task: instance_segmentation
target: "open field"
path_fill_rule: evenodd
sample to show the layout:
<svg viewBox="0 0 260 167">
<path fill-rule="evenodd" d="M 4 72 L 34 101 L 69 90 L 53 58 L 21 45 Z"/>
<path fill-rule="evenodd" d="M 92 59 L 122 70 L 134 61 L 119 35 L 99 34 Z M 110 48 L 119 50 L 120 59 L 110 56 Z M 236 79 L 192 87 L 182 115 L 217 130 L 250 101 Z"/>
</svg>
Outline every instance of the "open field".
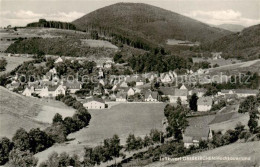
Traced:
<svg viewBox="0 0 260 167">
<path fill-rule="evenodd" d="M 5 58 L 7 62 L 6 70 L 1 72 L 0 71 L 0 75 L 4 74 L 5 73 L 11 72 L 14 69 L 19 65 L 26 61 L 28 61 L 32 60 L 32 58 L 20 57 L 9 57 L 4 54 L 0 53 L 0 58 Z"/>
<path fill-rule="evenodd" d="M 10 91 L 0 86 L 0 112 L 1 116 L 0 121 L 0 137 L 6 136 L 7 137 L 12 137 L 16 130 L 21 127 L 27 130 L 31 130 L 29 129 L 34 128 L 40 127 L 39 128 L 43 129 L 47 127 L 51 121 L 53 117 L 57 112 L 64 116 L 74 113 L 74 109 L 71 109 L 61 102 L 56 101 L 52 100 L 39 99 L 31 97 L 25 97 Z"/>
<path fill-rule="evenodd" d="M 223 66 L 210 69 L 209 70 L 210 74 L 219 74 L 221 72 L 226 73 L 224 72 L 228 72 L 230 74 L 234 74 L 238 75 L 240 73 L 249 71 L 254 72 L 260 72 L 260 59 L 257 59 L 255 60 L 244 62 L 234 64 L 226 65 Z"/>
<path fill-rule="evenodd" d="M 147 165 L 147 167 L 169 167 L 173 166 L 180 167 L 199 167 L 197 166 L 204 167 L 240 167 L 259 166 L 260 164 L 260 141 L 255 141 L 257 142 L 240 143 L 236 143 L 225 146 L 220 147 L 212 150 L 206 151 L 200 153 L 192 154 L 191 156 L 197 157 L 201 156 L 206 157 L 213 157 L 211 156 L 218 157 L 248 157 L 251 159 L 248 161 L 241 161 L 237 160 L 233 161 L 205 161 L 207 160 L 201 161 L 191 161 L 165 162 L 167 161 L 162 162 L 158 162 L 151 164 Z"/>
<path fill-rule="evenodd" d="M 43 106 L 41 111 L 39 113 L 35 118 L 35 120 L 46 123 L 52 123 L 52 120 L 56 113 L 58 113 L 64 117 L 62 118 L 68 117 L 72 117 L 75 112 L 73 109 L 69 108 L 59 108 L 51 106 Z"/>
<path fill-rule="evenodd" d="M 47 159 L 48 155 L 54 151 L 60 153 L 65 151 L 70 154 L 77 154 L 83 157 L 84 151 L 84 147 L 88 146 L 92 147 L 100 144 L 106 138 L 112 137 L 114 134 L 118 134 L 121 140 L 121 144 L 124 144 L 127 137 L 129 133 L 133 133 L 137 136 L 143 137 L 150 132 L 151 129 L 156 128 L 159 130 L 163 130 L 162 121 L 164 115 L 163 111 L 165 104 L 161 103 L 151 104 L 126 104 L 120 104 L 115 106 L 110 109 L 98 110 L 90 110 L 92 118 L 88 127 L 81 130 L 68 136 L 70 138 L 74 138 L 76 139 L 65 144 L 56 145 L 40 153 L 36 154 L 36 157 L 38 157 L 40 162 Z"/>
<path fill-rule="evenodd" d="M 168 45 L 176 45 L 191 46 L 198 46 L 201 44 L 198 42 L 193 42 L 180 40 L 172 39 L 168 39 L 166 43 Z"/>
<path fill-rule="evenodd" d="M 101 47 L 114 49 L 118 49 L 118 47 L 107 41 L 101 40 L 83 39 L 85 40 L 80 40 L 83 42 L 81 43 L 91 47 Z"/>
<path fill-rule="evenodd" d="M 222 58 L 220 59 L 213 60 L 213 59 L 196 58 L 192 58 L 193 62 L 196 63 L 206 61 L 213 65 L 218 64 L 220 66 L 231 65 L 236 63 L 240 63 L 241 61 L 237 59 L 233 58 L 227 59 L 227 60 Z"/>
</svg>

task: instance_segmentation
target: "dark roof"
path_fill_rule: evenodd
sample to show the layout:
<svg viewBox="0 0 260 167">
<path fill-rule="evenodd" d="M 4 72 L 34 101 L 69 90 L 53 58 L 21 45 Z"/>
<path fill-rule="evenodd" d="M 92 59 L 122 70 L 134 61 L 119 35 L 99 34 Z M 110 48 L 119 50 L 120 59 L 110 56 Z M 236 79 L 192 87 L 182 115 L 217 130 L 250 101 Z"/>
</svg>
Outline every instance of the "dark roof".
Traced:
<svg viewBox="0 0 260 167">
<path fill-rule="evenodd" d="M 59 86 L 60 85 L 57 85 L 53 86 L 48 86 L 48 91 L 55 91 Z"/>
<path fill-rule="evenodd" d="M 145 98 L 147 98 L 151 95 L 153 99 L 157 99 L 158 95 L 158 92 L 152 91 L 146 91 L 145 96 Z"/>
<path fill-rule="evenodd" d="M 161 87 L 160 90 L 164 95 L 174 95 L 175 91 L 174 92 L 174 88 L 168 87 Z"/>
<path fill-rule="evenodd" d="M 210 129 L 209 126 L 188 126 L 185 130 L 184 135 L 184 139 L 183 137 L 184 142 L 192 142 L 192 140 L 199 140 L 204 139 L 204 140 L 208 138 L 209 136 Z"/>
<path fill-rule="evenodd" d="M 96 101 L 101 103 L 105 103 L 103 99 L 94 97 L 92 97 L 87 99 L 83 102 L 86 103 L 93 101 Z"/>
<path fill-rule="evenodd" d="M 65 82 L 64 85 L 65 86 L 69 89 L 80 89 L 81 87 L 81 83 L 79 82 L 75 81 L 73 82 Z"/>
</svg>

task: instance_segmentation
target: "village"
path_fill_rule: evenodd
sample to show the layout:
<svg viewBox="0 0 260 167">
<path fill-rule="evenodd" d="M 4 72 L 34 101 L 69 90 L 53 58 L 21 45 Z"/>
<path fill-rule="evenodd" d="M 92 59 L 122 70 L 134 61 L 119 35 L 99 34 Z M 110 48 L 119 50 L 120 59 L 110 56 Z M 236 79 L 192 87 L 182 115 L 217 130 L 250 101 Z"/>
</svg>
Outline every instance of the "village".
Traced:
<svg viewBox="0 0 260 167">
<path fill-rule="evenodd" d="M 187 70 L 186 74 L 178 75 L 173 71 L 162 73 L 157 73 L 153 72 L 141 74 L 123 75 L 107 75 L 105 72 L 115 66 L 119 66 L 111 59 L 107 59 L 95 62 L 94 75 L 84 80 L 79 81 L 77 77 L 75 80 L 74 75 L 71 80 L 68 76 L 59 76 L 56 69 L 66 61 L 69 62 L 79 61 L 79 63 L 83 63 L 84 59 L 79 60 L 57 56 L 53 61 L 54 67 L 50 69 L 47 73 L 40 78 L 39 77 L 32 82 L 21 82 L 21 78 L 24 74 L 16 74 L 10 78 L 13 81 L 5 86 L 12 91 L 22 87 L 24 89 L 19 89 L 18 93 L 28 97 L 44 98 L 49 99 L 54 99 L 61 95 L 71 95 L 81 102 L 86 109 L 93 110 L 100 110 L 107 109 L 119 104 L 126 103 L 135 105 L 135 103 L 144 103 L 148 104 L 161 103 L 176 105 L 180 103 L 185 106 L 190 107 L 192 96 L 196 98 L 196 111 L 192 112 L 191 115 L 197 115 L 201 116 L 211 114 L 215 114 L 230 105 L 239 104 L 242 99 L 251 96 L 257 96 L 260 90 L 254 89 L 224 89 L 220 90 L 214 94 L 210 94 L 208 90 L 200 85 L 216 83 L 219 84 L 230 82 L 231 76 L 226 75 L 212 76 L 209 73 L 210 69 L 198 69 L 197 71 Z M 184 137 L 184 146 L 188 149 L 191 145 L 198 146 L 200 140 L 208 140 L 212 138 L 212 131 L 208 125 L 199 127 L 197 125 L 193 126 L 189 126 L 183 135 Z M 212 54 L 212 59 L 215 60 L 222 57 L 218 54 Z M 166 130 L 168 124 L 165 118 L 162 122 Z M 86 91 L 86 83 L 91 83 L 90 90 Z M 221 106 L 223 100 L 226 104 L 225 106 Z M 125 66 L 118 65 L 122 68 L 128 68 Z M 217 110 L 213 107 L 220 106 Z M 52 57 L 47 55 L 47 58 Z"/>
<path fill-rule="evenodd" d="M 231 167 L 260 166 L 260 47 L 258 10 L 256 2 L 245 1 L 238 3 L 226 0 L 210 2 L 193 0 L 187 1 L 131 1 L 97 1 L 85 0 L 64 2 L 59 0 L 51 1 L 43 0 L 36 2 L 12 0 L 3 0 L 2 6 L 0 28 L 0 166 L 17 167 L 126 167 L 134 166 L 155 167 L 183 166 L 187 167 L 202 166 L 209 167 L 224 166 Z"/>
</svg>

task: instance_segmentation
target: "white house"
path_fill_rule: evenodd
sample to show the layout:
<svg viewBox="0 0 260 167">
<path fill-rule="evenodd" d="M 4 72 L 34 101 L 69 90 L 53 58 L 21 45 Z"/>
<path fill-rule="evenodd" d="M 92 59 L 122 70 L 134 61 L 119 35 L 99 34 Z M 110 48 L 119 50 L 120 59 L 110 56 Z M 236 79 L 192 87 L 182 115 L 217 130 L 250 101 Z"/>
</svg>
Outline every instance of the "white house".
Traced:
<svg viewBox="0 0 260 167">
<path fill-rule="evenodd" d="M 40 91 L 39 96 L 42 97 L 55 97 L 62 94 L 63 95 L 65 95 L 66 90 L 63 85 L 56 85 L 54 86 L 44 86 Z"/>
<path fill-rule="evenodd" d="M 152 91 L 147 91 L 145 94 L 145 101 L 148 102 L 157 102 L 159 98 L 158 92 Z"/>
<path fill-rule="evenodd" d="M 24 91 L 23 90 L 22 95 L 26 96 L 30 96 L 29 97 L 33 94 L 31 93 L 34 93 L 34 87 L 32 86 L 30 87 L 26 87 Z"/>
<path fill-rule="evenodd" d="M 48 71 L 52 74 L 57 74 L 57 72 L 56 68 L 53 68 Z"/>
<path fill-rule="evenodd" d="M 206 97 L 202 97 L 198 99 L 197 104 L 198 111 L 201 111 L 205 112 L 211 110 L 213 102 L 212 97 L 208 97 L 210 96 Z"/>
<path fill-rule="evenodd" d="M 162 74 L 161 77 L 161 82 L 164 83 L 170 83 L 172 80 L 169 74 L 167 72 L 166 74 Z"/>
<path fill-rule="evenodd" d="M 135 90 L 133 88 L 129 88 L 127 92 L 127 96 L 130 97 L 128 96 L 133 96 L 135 94 Z"/>
<path fill-rule="evenodd" d="M 61 57 L 58 57 L 55 61 L 54 63 L 56 64 L 61 63 L 64 61 Z"/>
<path fill-rule="evenodd" d="M 188 95 L 188 90 L 186 89 L 175 89 L 174 92 L 174 94 L 170 96 L 170 103 L 177 103 L 178 99 L 180 98 L 182 104 L 187 104 L 188 102 L 187 103 Z"/>
<path fill-rule="evenodd" d="M 191 147 L 193 145 L 197 147 L 198 145 L 199 147 L 199 142 L 202 140 L 207 140 L 212 138 L 212 132 L 209 126 L 205 126 L 193 125 L 194 126 L 189 126 L 186 128 L 184 133 L 183 136 L 184 147 L 187 148 Z"/>
<path fill-rule="evenodd" d="M 123 81 L 120 85 L 120 87 L 125 88 L 129 87 L 128 86 L 126 81 Z"/>
<path fill-rule="evenodd" d="M 144 80 L 143 79 L 139 79 L 137 80 L 136 81 L 136 86 L 140 86 L 144 85 Z"/>
<path fill-rule="evenodd" d="M 67 81 L 67 82 L 64 83 L 64 85 L 67 89 L 69 92 L 74 94 L 74 93 L 82 88 L 82 84 L 81 83 L 76 81 L 72 82 Z"/>
<path fill-rule="evenodd" d="M 104 109 L 105 107 L 105 103 L 103 99 L 97 98 L 90 98 L 86 100 L 83 104 L 83 106 L 87 109 Z"/>
</svg>

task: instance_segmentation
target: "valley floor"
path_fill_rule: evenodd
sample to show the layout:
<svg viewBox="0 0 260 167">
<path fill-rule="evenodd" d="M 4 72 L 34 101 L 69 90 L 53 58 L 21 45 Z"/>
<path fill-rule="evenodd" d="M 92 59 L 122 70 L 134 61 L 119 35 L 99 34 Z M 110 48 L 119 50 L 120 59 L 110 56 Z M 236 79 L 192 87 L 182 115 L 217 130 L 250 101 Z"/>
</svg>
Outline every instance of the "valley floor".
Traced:
<svg viewBox="0 0 260 167">
<path fill-rule="evenodd" d="M 110 109 L 98 110 L 90 110 L 92 118 L 88 127 L 81 130 L 75 133 L 70 134 L 67 138 L 75 139 L 71 141 L 63 144 L 57 144 L 50 148 L 46 150 L 35 155 L 39 159 L 39 163 L 47 159 L 49 154 L 55 151 L 59 153 L 64 152 L 71 154 L 78 154 L 81 158 L 84 154 L 84 147 L 86 146 L 93 147 L 97 145 L 101 144 L 104 139 L 109 138 L 116 134 L 121 138 L 121 144 L 125 144 L 125 140 L 130 133 L 132 133 L 136 136 L 144 137 L 146 134 L 148 135 L 151 129 L 155 129 L 162 130 L 162 120 L 164 116 L 163 110 L 166 104 L 162 103 L 154 104 L 135 104 L 127 103 L 125 104 L 121 104 L 114 106 Z"/>
</svg>

